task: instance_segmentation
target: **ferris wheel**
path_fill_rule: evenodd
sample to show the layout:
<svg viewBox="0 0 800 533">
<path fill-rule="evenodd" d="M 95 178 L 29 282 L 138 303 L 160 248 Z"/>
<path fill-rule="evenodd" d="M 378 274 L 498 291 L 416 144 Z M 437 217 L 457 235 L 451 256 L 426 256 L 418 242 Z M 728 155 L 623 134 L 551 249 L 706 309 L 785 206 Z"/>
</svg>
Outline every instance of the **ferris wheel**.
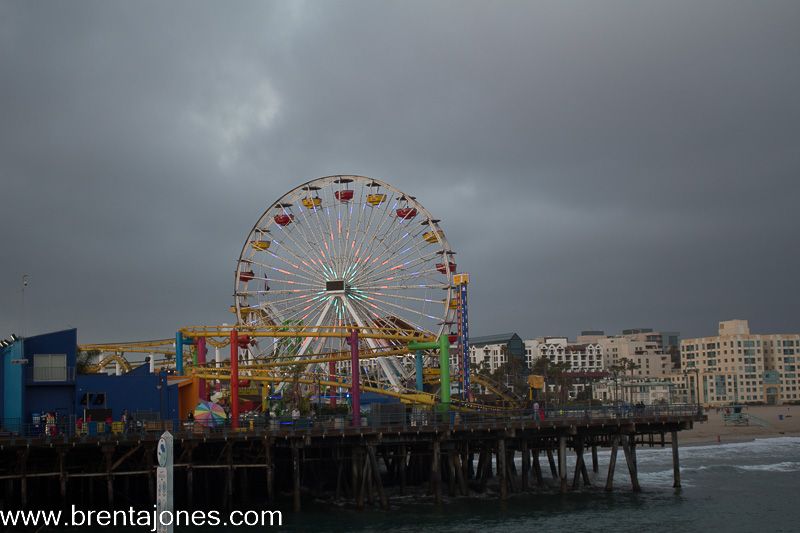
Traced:
<svg viewBox="0 0 800 533">
<path fill-rule="evenodd" d="M 235 310 L 239 324 L 253 326 L 353 326 L 410 329 L 439 336 L 452 325 L 456 299 L 452 279 L 456 269 L 454 255 L 437 220 L 413 197 L 384 182 L 363 176 L 339 175 L 319 178 L 300 185 L 277 200 L 262 214 L 248 235 L 238 260 L 235 277 Z M 342 349 L 342 338 L 283 338 L 261 341 L 256 352 L 263 357 L 298 357 Z M 378 358 L 373 366 L 393 385 L 400 387 L 410 371 L 401 358 Z M 368 346 L 375 350 L 389 347 L 386 341 L 369 339 Z"/>
</svg>

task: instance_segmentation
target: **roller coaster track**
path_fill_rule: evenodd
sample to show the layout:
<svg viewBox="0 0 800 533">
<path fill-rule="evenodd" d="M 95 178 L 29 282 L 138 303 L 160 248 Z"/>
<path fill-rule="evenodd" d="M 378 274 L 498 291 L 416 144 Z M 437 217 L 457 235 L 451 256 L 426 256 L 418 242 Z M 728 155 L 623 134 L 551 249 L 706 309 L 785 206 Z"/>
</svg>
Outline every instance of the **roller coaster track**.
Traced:
<svg viewBox="0 0 800 533">
<path fill-rule="evenodd" d="M 479 384 L 495 394 L 499 397 L 506 403 L 514 407 L 520 407 L 522 402 L 511 393 L 505 386 L 486 376 L 471 371 L 470 376 L 470 382 Z M 440 373 L 438 368 L 425 368 L 423 375 L 423 382 L 427 384 L 438 383 Z M 452 382 L 461 379 L 457 374 L 451 374 L 450 378 Z"/>
<path fill-rule="evenodd" d="M 86 352 L 91 351 L 125 353 L 142 353 L 175 354 L 174 339 L 158 339 L 160 340 L 138 341 L 111 343 L 89 344 L 78 345 L 79 350 Z"/>
<path fill-rule="evenodd" d="M 96 364 L 87 365 L 85 369 L 87 373 L 97 373 L 101 371 L 110 364 L 115 363 L 119 364 L 123 373 L 126 373 L 132 370 L 132 366 L 129 361 L 119 354 L 112 354 L 102 359 Z"/>
</svg>

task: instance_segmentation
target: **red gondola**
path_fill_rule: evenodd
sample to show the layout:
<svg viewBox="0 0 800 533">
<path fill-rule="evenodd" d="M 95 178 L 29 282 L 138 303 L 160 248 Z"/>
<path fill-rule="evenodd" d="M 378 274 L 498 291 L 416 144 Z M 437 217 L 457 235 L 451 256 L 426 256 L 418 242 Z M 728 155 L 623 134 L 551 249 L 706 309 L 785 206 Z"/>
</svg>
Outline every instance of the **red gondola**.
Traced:
<svg viewBox="0 0 800 533">
<path fill-rule="evenodd" d="M 244 282 L 248 282 L 254 278 L 254 273 L 251 269 L 250 271 L 241 271 L 239 275 L 239 277 L 240 281 Z"/>
<path fill-rule="evenodd" d="M 456 343 L 458 339 L 458 335 L 456 334 L 449 334 L 448 337 L 449 342 L 451 345 Z"/>
<path fill-rule="evenodd" d="M 342 202 L 347 202 L 353 199 L 354 191 L 350 189 L 340 190 L 335 192 L 336 199 Z"/>
<path fill-rule="evenodd" d="M 238 346 L 242 348 L 246 348 L 250 343 L 250 337 L 247 335 L 238 335 L 237 340 Z"/>
<path fill-rule="evenodd" d="M 417 214 L 417 208 L 406 207 L 404 208 L 398 208 L 396 211 L 397 217 L 403 220 L 409 220 L 414 218 Z"/>
<path fill-rule="evenodd" d="M 294 218 L 294 216 L 290 214 L 278 214 L 280 215 L 275 215 L 274 219 L 277 224 L 281 226 L 286 226 L 292 222 Z"/>
<path fill-rule="evenodd" d="M 447 265 L 444 263 L 438 263 L 436 264 L 436 268 L 440 273 L 445 274 L 447 273 L 447 267 L 448 265 L 449 267 L 449 271 L 453 274 L 456 270 L 456 264 L 453 262 L 449 262 L 449 264 Z"/>
</svg>

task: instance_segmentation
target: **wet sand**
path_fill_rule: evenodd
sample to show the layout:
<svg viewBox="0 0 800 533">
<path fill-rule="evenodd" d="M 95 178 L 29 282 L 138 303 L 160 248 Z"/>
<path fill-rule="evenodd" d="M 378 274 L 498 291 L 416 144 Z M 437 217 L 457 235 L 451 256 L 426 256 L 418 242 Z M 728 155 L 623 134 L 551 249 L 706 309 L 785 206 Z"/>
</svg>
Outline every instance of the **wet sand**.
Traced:
<svg viewBox="0 0 800 533">
<path fill-rule="evenodd" d="M 763 438 L 787 436 L 800 436 L 800 405 L 790 406 L 746 406 L 742 412 L 751 416 L 750 424 L 746 426 L 726 425 L 723 419 L 724 410 L 720 409 L 719 414 L 714 407 L 704 410 L 708 417 L 708 423 L 695 423 L 694 429 L 680 432 L 679 437 L 680 444 L 724 443 L 748 441 L 758 438 Z M 782 421 L 778 415 L 783 415 Z"/>
</svg>

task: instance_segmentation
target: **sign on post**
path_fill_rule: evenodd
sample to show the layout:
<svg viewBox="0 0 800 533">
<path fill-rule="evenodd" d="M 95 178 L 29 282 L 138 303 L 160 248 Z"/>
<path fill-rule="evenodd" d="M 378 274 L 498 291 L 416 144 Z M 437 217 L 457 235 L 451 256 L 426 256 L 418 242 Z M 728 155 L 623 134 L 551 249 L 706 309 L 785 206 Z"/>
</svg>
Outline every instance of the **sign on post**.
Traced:
<svg viewBox="0 0 800 533">
<path fill-rule="evenodd" d="M 156 502 L 157 514 L 156 519 L 158 524 L 157 533 L 172 533 L 174 528 L 174 497 L 173 474 L 173 453 L 174 446 L 173 437 L 170 432 L 165 431 L 160 438 L 157 448 L 157 455 L 158 463 L 156 481 Z"/>
</svg>

